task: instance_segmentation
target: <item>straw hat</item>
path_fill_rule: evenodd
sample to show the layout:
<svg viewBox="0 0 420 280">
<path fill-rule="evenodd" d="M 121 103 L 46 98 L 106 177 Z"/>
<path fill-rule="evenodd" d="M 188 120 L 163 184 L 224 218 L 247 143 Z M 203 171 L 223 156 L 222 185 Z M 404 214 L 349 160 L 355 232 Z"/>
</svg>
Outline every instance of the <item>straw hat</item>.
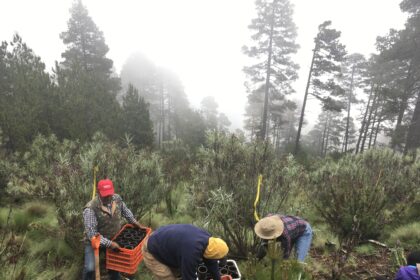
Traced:
<svg viewBox="0 0 420 280">
<path fill-rule="evenodd" d="M 283 233 L 284 227 L 283 223 L 279 216 L 275 215 L 267 217 L 266 217 L 257 222 L 254 228 L 256 235 L 263 239 L 274 239 L 278 237 Z"/>
</svg>

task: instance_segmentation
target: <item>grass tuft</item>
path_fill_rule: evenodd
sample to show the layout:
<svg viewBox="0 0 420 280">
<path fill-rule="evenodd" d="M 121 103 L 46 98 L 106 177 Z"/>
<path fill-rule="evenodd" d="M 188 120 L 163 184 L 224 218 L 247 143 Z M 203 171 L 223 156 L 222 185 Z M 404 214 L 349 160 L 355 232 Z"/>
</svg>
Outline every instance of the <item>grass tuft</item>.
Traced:
<svg viewBox="0 0 420 280">
<path fill-rule="evenodd" d="M 25 207 L 25 213 L 33 218 L 41 218 L 45 216 L 47 214 L 48 210 L 48 206 L 41 202 L 30 202 L 32 203 L 28 203 Z"/>
<path fill-rule="evenodd" d="M 420 222 L 417 222 L 409 224 L 397 228 L 393 231 L 392 231 L 388 240 L 388 244 L 392 247 L 398 246 L 398 242 L 404 248 L 409 250 L 420 249 Z"/>
</svg>

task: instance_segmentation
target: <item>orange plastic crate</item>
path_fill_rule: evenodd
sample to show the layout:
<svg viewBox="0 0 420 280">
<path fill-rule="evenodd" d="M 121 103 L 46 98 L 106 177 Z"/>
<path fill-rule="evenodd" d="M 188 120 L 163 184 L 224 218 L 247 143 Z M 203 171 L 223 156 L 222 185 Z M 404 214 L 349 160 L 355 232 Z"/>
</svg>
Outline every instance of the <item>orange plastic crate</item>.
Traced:
<svg viewBox="0 0 420 280">
<path fill-rule="evenodd" d="M 143 257 L 141 249 L 143 245 L 145 240 L 152 232 L 151 228 L 146 228 L 146 235 L 144 238 L 135 248 L 131 249 L 122 248 L 120 252 L 116 252 L 111 249 L 106 249 L 106 268 L 108 269 L 126 273 L 131 275 L 136 273 L 138 266 L 142 262 Z M 134 226 L 130 224 L 125 224 L 121 229 L 112 239 L 113 241 L 127 228 L 133 228 Z"/>
</svg>

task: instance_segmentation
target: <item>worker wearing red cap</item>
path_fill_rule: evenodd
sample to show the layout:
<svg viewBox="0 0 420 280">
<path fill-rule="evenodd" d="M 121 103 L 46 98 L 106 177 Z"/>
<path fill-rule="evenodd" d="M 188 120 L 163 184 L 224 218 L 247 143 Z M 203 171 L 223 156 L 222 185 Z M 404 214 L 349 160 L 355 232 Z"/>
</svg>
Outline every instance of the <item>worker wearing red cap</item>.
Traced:
<svg viewBox="0 0 420 280">
<path fill-rule="evenodd" d="M 83 276 L 83 280 L 94 279 L 95 265 L 94 252 L 90 243 L 90 239 L 100 233 L 100 244 L 102 248 L 110 248 L 118 251 L 120 248 L 119 244 L 110 240 L 121 229 L 122 223 L 124 218 L 130 223 L 139 228 L 144 228 L 134 217 L 132 213 L 127 207 L 120 196 L 114 192 L 113 182 L 108 179 L 98 181 L 97 190 L 98 195 L 85 206 L 83 212 L 84 225 L 86 238 L 85 251 L 85 256 Z M 119 272 L 110 270 L 109 275 L 111 280 L 117 280 L 121 278 Z"/>
</svg>

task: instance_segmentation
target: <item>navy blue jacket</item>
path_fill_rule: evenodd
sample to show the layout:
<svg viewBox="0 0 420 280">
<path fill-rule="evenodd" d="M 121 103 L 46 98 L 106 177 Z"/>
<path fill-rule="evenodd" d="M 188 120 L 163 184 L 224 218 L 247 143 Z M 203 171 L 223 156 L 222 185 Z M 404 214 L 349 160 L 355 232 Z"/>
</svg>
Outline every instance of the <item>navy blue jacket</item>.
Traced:
<svg viewBox="0 0 420 280">
<path fill-rule="evenodd" d="M 208 240 L 211 236 L 208 232 L 195 226 L 188 224 L 174 224 L 161 227 L 155 231 L 153 233 L 148 240 L 147 247 L 149 252 L 160 262 L 172 268 L 180 269 L 182 280 L 194 280 L 197 278 L 196 273 L 197 268 L 201 261 L 205 263 L 214 280 L 220 280 L 220 275 L 218 269 L 218 265 L 217 260 L 211 260 L 203 258 L 204 252 L 208 244 Z"/>
</svg>

